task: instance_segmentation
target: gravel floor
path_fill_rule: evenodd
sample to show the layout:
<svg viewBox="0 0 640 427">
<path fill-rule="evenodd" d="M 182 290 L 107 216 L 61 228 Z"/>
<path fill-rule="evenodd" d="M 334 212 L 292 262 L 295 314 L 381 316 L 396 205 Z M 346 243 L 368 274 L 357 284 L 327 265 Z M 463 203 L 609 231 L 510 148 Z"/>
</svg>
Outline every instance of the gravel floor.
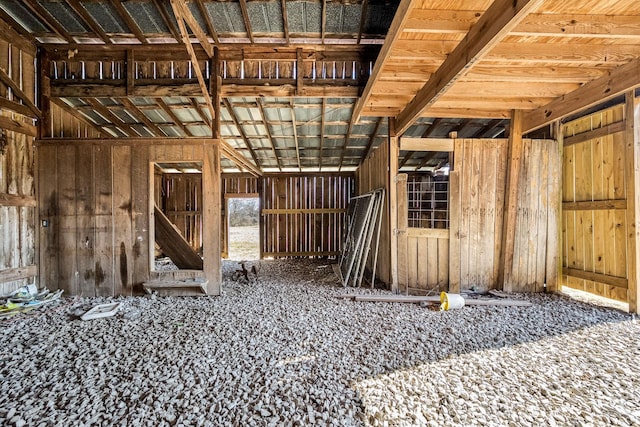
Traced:
<svg viewBox="0 0 640 427">
<path fill-rule="evenodd" d="M 116 317 L 84 322 L 73 315 L 107 299 L 67 299 L 61 305 L 0 323 L 0 425 L 151 425 L 260 426 L 264 425 L 497 426 L 636 426 L 640 425 L 640 326 L 630 315 L 557 296 L 527 295 L 535 307 L 469 307 L 444 313 L 416 305 L 354 302 L 334 298 L 346 290 L 335 286 L 330 267 L 320 261 L 283 262 L 262 261 L 257 282 L 230 281 L 237 264 L 227 261 L 224 266 L 225 289 L 223 298 L 123 298 L 124 308 Z"/>
</svg>

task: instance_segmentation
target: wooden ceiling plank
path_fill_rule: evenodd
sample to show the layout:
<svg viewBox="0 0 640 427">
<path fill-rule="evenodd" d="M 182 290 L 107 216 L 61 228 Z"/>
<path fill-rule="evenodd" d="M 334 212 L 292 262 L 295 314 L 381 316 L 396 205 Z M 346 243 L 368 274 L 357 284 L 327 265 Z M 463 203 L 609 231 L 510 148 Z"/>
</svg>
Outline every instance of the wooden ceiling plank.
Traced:
<svg viewBox="0 0 640 427">
<path fill-rule="evenodd" d="M 202 0 L 195 0 L 195 1 L 202 16 L 205 21 L 205 24 L 214 41 L 215 44 L 219 44 L 218 34 L 214 26 L 211 18 Z"/>
<path fill-rule="evenodd" d="M 249 14 L 247 8 L 246 0 L 239 0 L 240 7 L 248 37 L 251 43 L 253 44 L 254 42 L 254 38 L 251 25 Z"/>
<path fill-rule="evenodd" d="M 560 97 L 537 109 L 524 113 L 522 122 L 523 132 L 526 133 L 544 126 L 554 121 L 617 96 L 629 90 L 640 87 L 640 58 L 621 66 L 610 70 L 603 76 L 587 83 L 574 91 Z"/>
<path fill-rule="evenodd" d="M 496 0 L 492 4 L 443 63 L 411 101 L 397 117 L 397 131 L 399 135 L 405 132 L 425 110 L 435 103 L 448 89 L 451 85 L 486 55 L 515 27 L 530 13 L 540 6 L 545 0 Z"/>
<path fill-rule="evenodd" d="M 257 157 L 248 137 L 247 136 L 242 126 L 238 120 L 234 110 L 230 102 L 227 98 L 223 98 L 223 102 L 234 124 L 240 133 L 241 137 L 253 160 L 257 169 L 261 170 L 261 167 Z"/>
<path fill-rule="evenodd" d="M 180 37 L 190 56 L 193 67 L 192 67 L 196 75 L 201 92 L 209 109 L 212 118 L 216 118 L 216 110 L 213 105 L 211 97 L 208 89 L 196 54 L 189 38 L 181 8 L 178 3 L 183 0 L 170 0 L 175 16 L 176 16 L 180 34 Z"/>
<path fill-rule="evenodd" d="M 201 46 L 207 54 L 210 59 L 214 56 L 213 46 L 210 42 L 206 33 L 202 29 L 188 7 L 183 0 L 176 0 L 175 4 L 181 9 L 182 15 L 181 15 L 184 20 L 191 29 L 195 35 L 199 42 Z"/>
<path fill-rule="evenodd" d="M 19 98 L 25 106 L 27 106 L 36 117 L 41 118 L 42 114 L 41 110 L 33 103 L 16 82 L 13 81 L 13 80 L 4 69 L 0 68 L 0 81 L 10 88 L 11 88 L 13 95 Z"/>
<path fill-rule="evenodd" d="M 640 16 L 634 15 L 619 15 L 585 14 L 581 15 L 575 14 L 534 14 L 527 16 L 510 34 L 520 36 L 567 37 L 608 38 L 619 39 L 626 38 L 635 39 L 640 37 Z"/>
<path fill-rule="evenodd" d="M 131 110 L 130 111 L 140 122 L 145 124 L 152 132 L 155 136 L 162 137 L 167 137 L 164 132 L 143 113 L 129 98 L 123 98 L 119 100 L 127 109 L 127 111 Z"/>
<path fill-rule="evenodd" d="M 68 0 L 69 5 L 83 20 L 100 39 L 102 39 L 105 44 L 108 45 L 112 44 L 111 38 L 106 34 L 102 28 L 93 18 L 80 3 L 79 0 Z"/>
<path fill-rule="evenodd" d="M 50 13 L 35 0 L 24 0 L 24 2 L 29 9 L 43 22 L 50 28 L 60 37 L 64 39 L 69 43 L 73 44 L 75 41 L 71 35 Z"/>
<path fill-rule="evenodd" d="M 262 120 L 264 124 L 271 147 L 279 169 L 282 171 L 282 165 L 275 146 L 274 140 L 270 126 L 271 126 L 267 119 L 262 98 L 257 98 L 256 103 L 260 112 Z"/>
<path fill-rule="evenodd" d="M 375 63 L 373 70 L 361 95 L 354 107 L 351 122 L 358 122 L 367 103 L 369 103 L 369 98 L 375 85 L 382 74 L 382 69 L 385 63 L 388 59 L 394 45 L 399 39 L 406 21 L 409 17 L 409 11 L 411 10 L 413 0 L 401 0 L 391 25 L 388 31 L 382 48 Z"/>
<path fill-rule="evenodd" d="M 130 15 L 126 9 L 122 4 L 122 0 L 110 0 L 116 11 L 121 18 L 125 23 L 134 36 L 143 44 L 148 45 L 149 43 L 140 28 Z"/>
<path fill-rule="evenodd" d="M 184 123 L 180 120 L 169 106 L 170 105 L 166 104 L 162 98 L 155 98 L 155 102 L 160 106 L 165 113 L 169 116 L 176 126 L 180 127 L 184 133 L 188 136 L 196 136 L 191 132 L 189 131 L 188 127 L 184 125 Z"/>
</svg>

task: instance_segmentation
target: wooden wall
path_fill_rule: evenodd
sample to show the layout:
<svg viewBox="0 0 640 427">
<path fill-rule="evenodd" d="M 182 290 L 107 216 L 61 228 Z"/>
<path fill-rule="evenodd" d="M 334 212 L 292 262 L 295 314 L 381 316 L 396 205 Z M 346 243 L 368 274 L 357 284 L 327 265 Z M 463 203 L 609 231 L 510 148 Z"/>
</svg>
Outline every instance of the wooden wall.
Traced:
<svg viewBox="0 0 640 427">
<path fill-rule="evenodd" d="M 563 285 L 621 301 L 627 301 L 627 265 L 633 258 L 627 256 L 627 236 L 630 227 L 626 215 L 628 192 L 625 180 L 625 122 L 624 105 L 619 105 L 567 123 L 562 127 L 563 143 L 563 199 L 562 228 L 563 246 L 562 251 Z"/>
<path fill-rule="evenodd" d="M 168 173 L 158 175 L 156 172 L 154 183 L 159 187 L 156 193 L 156 203 L 171 222 L 175 225 L 192 248 L 202 254 L 203 242 L 203 206 L 202 202 L 203 198 L 202 174 L 194 173 Z"/>
<path fill-rule="evenodd" d="M 0 79 L 0 106 L 2 110 L 0 114 L 0 296 L 8 293 L 28 283 L 34 283 L 37 274 L 36 255 L 36 229 L 33 140 L 37 134 L 37 130 L 33 123 L 34 112 L 24 105 L 28 102 L 35 104 L 35 48 L 1 23 L 0 28 L 0 68 L 2 72 Z"/>
<path fill-rule="evenodd" d="M 71 113 L 72 109 L 61 101 L 55 101 L 59 104 L 51 104 L 49 121 L 47 122 L 48 126 L 43 126 L 43 137 L 50 138 L 65 138 L 76 139 L 87 138 L 91 139 L 105 136 L 98 130 L 87 123 L 87 121 L 75 116 L 80 113 L 75 112 Z"/>
<path fill-rule="evenodd" d="M 392 258 L 392 226 L 391 217 L 395 212 L 392 203 L 396 203 L 395 196 L 392 202 L 391 182 L 389 169 L 390 163 L 391 142 L 388 140 L 383 143 L 374 151 L 369 156 L 360 166 L 357 171 L 357 175 L 358 189 L 357 194 L 363 194 L 376 189 L 381 188 L 385 189 L 385 201 L 384 201 L 379 250 L 376 269 L 376 277 L 384 283 L 393 285 Z M 370 269 L 374 266 L 370 255 L 367 266 Z"/>
<path fill-rule="evenodd" d="M 263 234 L 262 243 L 262 257 L 318 256 L 336 256 L 340 252 L 346 208 L 354 190 L 354 174 L 317 173 L 319 174 L 274 174 L 261 177 L 261 217 Z"/>
<path fill-rule="evenodd" d="M 63 288 L 68 294 L 87 296 L 131 295 L 141 291 L 140 284 L 150 279 L 151 254 L 155 245 L 149 241 L 153 223 L 150 213 L 153 201 L 150 191 L 152 169 L 151 161 L 198 161 L 203 163 L 204 221 L 204 274 L 209 280 L 209 294 L 219 294 L 221 278 L 219 233 L 220 217 L 219 152 L 216 142 L 198 140 L 189 142 L 185 140 L 163 141 L 152 140 L 112 143 L 108 140 L 56 142 L 41 141 L 37 149 L 39 190 L 38 201 L 40 220 L 49 220 L 49 226 L 40 231 L 40 283 L 52 289 Z"/>
</svg>

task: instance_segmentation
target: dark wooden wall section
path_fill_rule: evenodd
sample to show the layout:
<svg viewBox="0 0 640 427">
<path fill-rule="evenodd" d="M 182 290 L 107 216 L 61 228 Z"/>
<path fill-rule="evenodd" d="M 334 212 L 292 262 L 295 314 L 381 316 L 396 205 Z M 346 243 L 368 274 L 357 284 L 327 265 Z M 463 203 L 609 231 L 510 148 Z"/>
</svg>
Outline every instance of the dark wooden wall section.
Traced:
<svg viewBox="0 0 640 427">
<path fill-rule="evenodd" d="M 222 174 L 222 192 L 223 200 L 221 200 L 222 216 L 221 240 L 222 250 L 222 258 L 228 258 L 228 240 L 227 236 L 228 228 L 227 206 L 226 199 L 236 197 L 258 196 L 260 191 L 260 186 L 259 179 L 252 175 L 240 173 Z"/>
<path fill-rule="evenodd" d="M 150 258 L 154 246 L 150 239 L 150 231 L 153 227 L 150 212 L 151 161 L 198 161 L 203 163 L 203 182 L 204 202 L 212 201 L 203 211 L 205 227 L 203 239 L 205 275 L 209 280 L 209 294 L 219 294 L 221 277 L 219 236 L 220 222 L 219 152 L 216 142 L 191 141 L 167 142 L 146 140 L 135 142 L 112 144 L 107 140 L 95 141 L 55 142 L 41 141 L 37 151 L 40 160 L 38 170 L 40 219 L 49 220 L 49 227 L 42 229 L 40 239 L 41 284 L 53 289 L 60 288 L 73 295 L 91 296 L 130 295 L 141 291 L 140 284 L 150 278 Z"/>
<path fill-rule="evenodd" d="M 36 202 L 35 195 L 33 142 L 38 133 L 33 121 L 37 114 L 26 105 L 35 103 L 35 75 L 34 62 L 35 48 L 2 24 L 0 30 L 0 104 L 2 111 L 0 115 L 0 295 L 5 294 L 29 283 L 34 283 L 37 274 L 36 255 Z"/>
<path fill-rule="evenodd" d="M 46 127 L 43 126 L 43 137 L 76 139 L 87 138 L 99 138 L 105 136 L 98 130 L 91 125 L 69 106 L 62 101 L 56 101 L 60 105 L 51 104 L 50 109 L 50 117 Z"/>
<path fill-rule="evenodd" d="M 320 173 L 303 175 L 287 174 L 269 175 L 262 177 L 261 212 L 262 228 L 264 232 L 262 242 L 262 257 L 332 256 L 338 255 L 340 249 L 346 209 L 350 198 L 354 190 L 354 174 L 342 174 Z"/>
<path fill-rule="evenodd" d="M 392 233 L 392 228 L 390 218 L 392 208 L 391 203 L 396 203 L 396 200 L 390 202 L 391 197 L 389 172 L 390 144 L 388 140 L 379 145 L 361 165 L 358 169 L 357 173 L 358 187 L 358 194 L 363 194 L 373 190 L 381 188 L 385 189 L 385 199 L 383 209 L 379 250 L 376 269 L 376 277 L 388 285 L 392 282 L 391 247 Z M 371 255 L 366 268 L 371 269 L 373 266 L 372 257 Z M 407 185 L 405 180 L 403 185 Z"/>
<path fill-rule="evenodd" d="M 171 222 L 175 225 L 192 248 L 196 251 L 201 253 L 203 248 L 202 219 L 202 212 L 203 208 L 202 201 L 202 175 L 191 173 L 178 174 L 173 173 L 169 174 L 156 175 L 156 185 L 160 186 L 160 194 L 156 194 L 156 204 Z"/>
</svg>

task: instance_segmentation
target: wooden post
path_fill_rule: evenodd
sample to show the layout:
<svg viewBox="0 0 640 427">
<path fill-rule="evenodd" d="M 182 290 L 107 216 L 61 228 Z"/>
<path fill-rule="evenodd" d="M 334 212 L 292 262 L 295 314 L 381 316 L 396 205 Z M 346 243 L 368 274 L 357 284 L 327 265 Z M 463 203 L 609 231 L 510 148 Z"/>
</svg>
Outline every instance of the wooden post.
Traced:
<svg viewBox="0 0 640 427">
<path fill-rule="evenodd" d="M 397 212 L 398 208 L 397 203 L 397 190 L 395 180 L 398 173 L 398 163 L 399 149 L 398 138 L 395 133 L 395 124 L 393 119 L 389 119 L 389 155 L 388 159 L 389 201 L 389 214 L 391 237 L 390 241 L 391 259 L 391 289 L 393 293 L 398 293 L 398 217 Z"/>
<path fill-rule="evenodd" d="M 303 54 L 302 48 L 298 48 L 296 51 L 296 96 L 302 96 L 304 71 Z"/>
<path fill-rule="evenodd" d="M 556 143 L 553 149 L 549 154 L 549 164 L 550 168 L 555 165 L 556 169 L 550 169 L 548 191 L 547 245 L 546 252 L 546 292 L 559 292 L 562 287 L 562 183 L 563 157 L 563 140 L 562 125 L 560 121 L 556 121 L 553 128 Z"/>
<path fill-rule="evenodd" d="M 218 47 L 214 47 L 214 55 L 210 62 L 210 67 L 211 71 L 210 78 L 210 92 L 215 113 L 212 124 L 212 139 L 220 139 L 220 129 L 221 125 L 220 114 L 220 110 L 222 87 L 222 79 L 219 73 L 219 51 Z"/>
<path fill-rule="evenodd" d="M 507 165 L 507 178 L 502 241 L 502 250 L 500 259 L 499 278 L 498 282 L 502 284 L 504 291 L 511 292 L 513 288 L 512 279 L 512 273 L 515 243 L 517 204 L 519 184 L 519 177 L 522 166 L 522 153 L 523 149 L 522 132 L 522 120 L 523 112 L 515 109 L 512 113 L 509 137 L 509 141 Z"/>
<path fill-rule="evenodd" d="M 203 170 L 203 238 L 204 272 L 205 276 L 208 281 L 207 294 L 212 295 L 220 295 L 222 279 L 221 274 L 221 241 L 220 237 L 221 221 L 221 184 L 220 161 L 220 150 L 218 142 L 211 143 L 204 143 L 203 148 L 204 155 Z"/>
<path fill-rule="evenodd" d="M 40 98 L 40 105 L 39 105 L 42 116 L 40 119 L 39 134 L 39 138 L 42 139 L 50 135 L 51 131 L 51 118 L 50 97 L 51 89 L 49 73 L 50 67 L 50 58 L 46 50 L 40 50 L 38 58 L 39 60 Z"/>
<path fill-rule="evenodd" d="M 132 49 L 128 49 L 126 52 L 126 92 L 127 96 L 131 96 L 133 94 L 135 83 L 135 64 L 134 53 Z"/>
<path fill-rule="evenodd" d="M 638 287 L 640 268 L 640 211 L 640 104 L 633 91 L 628 91 L 626 95 L 625 116 L 626 121 L 625 140 L 625 180 L 627 191 L 626 195 L 627 201 L 626 219 L 627 225 L 627 270 L 628 288 L 627 297 L 629 305 L 629 313 L 640 313 L 638 305 Z"/>
<path fill-rule="evenodd" d="M 398 280 L 399 288 L 403 288 L 408 296 L 408 289 L 409 285 L 408 276 L 408 263 L 407 259 L 408 253 L 407 249 L 408 239 L 407 233 L 408 223 L 407 188 L 407 174 L 403 174 L 398 173 L 395 180 L 397 203 L 397 219 L 398 258 Z"/>
</svg>

